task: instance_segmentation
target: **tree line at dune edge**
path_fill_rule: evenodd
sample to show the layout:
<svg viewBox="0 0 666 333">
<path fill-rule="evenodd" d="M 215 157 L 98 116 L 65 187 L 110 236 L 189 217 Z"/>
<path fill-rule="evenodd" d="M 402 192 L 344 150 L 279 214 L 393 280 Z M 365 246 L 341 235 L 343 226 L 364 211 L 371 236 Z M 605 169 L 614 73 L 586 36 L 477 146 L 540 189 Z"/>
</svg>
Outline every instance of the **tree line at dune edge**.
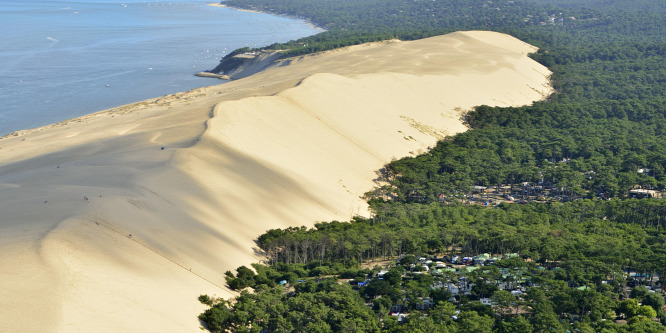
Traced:
<svg viewBox="0 0 666 333">
<path fill-rule="evenodd" d="M 427 153 L 391 162 L 381 171 L 387 185 L 366 193 L 372 214 L 371 218 L 355 217 L 351 221 L 319 223 L 312 229 L 299 227 L 268 231 L 257 240 L 268 261 L 225 273 L 229 287 L 243 292 L 236 299 L 224 300 L 202 295 L 199 300 L 211 306 L 199 318 L 210 331 L 299 332 L 383 331 L 396 332 L 664 332 L 663 288 L 666 271 L 666 202 L 657 198 L 633 199 L 635 193 L 660 193 L 666 188 L 666 102 L 666 43 L 663 24 L 666 3 L 646 0 L 613 2 L 560 0 L 508 1 L 427 1 L 369 0 L 342 2 L 315 0 L 228 0 L 226 5 L 306 18 L 328 31 L 295 41 L 271 46 L 291 56 L 370 41 L 394 38 L 415 39 L 458 30 L 491 30 L 508 33 L 541 49 L 531 57 L 550 68 L 555 94 L 531 106 L 507 108 L 481 106 L 464 115 L 470 130 L 443 140 Z M 452 264 L 452 258 L 481 256 L 485 253 L 496 259 L 475 266 Z M 523 199 L 525 204 L 508 203 L 507 196 Z"/>
</svg>

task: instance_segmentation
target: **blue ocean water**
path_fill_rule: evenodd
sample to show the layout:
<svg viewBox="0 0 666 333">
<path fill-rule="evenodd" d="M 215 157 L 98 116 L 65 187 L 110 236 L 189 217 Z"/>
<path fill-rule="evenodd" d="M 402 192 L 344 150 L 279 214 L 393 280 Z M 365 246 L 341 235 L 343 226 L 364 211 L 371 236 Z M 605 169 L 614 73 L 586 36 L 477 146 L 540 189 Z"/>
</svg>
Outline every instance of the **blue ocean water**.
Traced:
<svg viewBox="0 0 666 333">
<path fill-rule="evenodd" d="M 314 34 L 320 31 L 305 22 L 283 17 L 210 6 L 205 1 L 195 0 L 71 0 L 67 1 L 49 0 L 0 0 L 0 136 L 16 130 L 38 127 L 112 107 L 176 92 L 223 83 L 219 80 L 192 76 L 197 72 L 214 68 L 225 54 L 237 48 L 246 46 L 255 47 L 286 41 Z"/>
</svg>

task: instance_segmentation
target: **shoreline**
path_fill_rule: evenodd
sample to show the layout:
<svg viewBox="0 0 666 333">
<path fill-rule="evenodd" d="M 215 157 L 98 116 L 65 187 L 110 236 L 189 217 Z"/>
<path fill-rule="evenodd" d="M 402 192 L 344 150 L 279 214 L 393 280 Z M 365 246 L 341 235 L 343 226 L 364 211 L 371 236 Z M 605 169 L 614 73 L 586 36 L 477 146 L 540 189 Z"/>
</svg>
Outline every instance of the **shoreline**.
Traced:
<svg viewBox="0 0 666 333">
<path fill-rule="evenodd" d="M 327 30 L 313 23 L 313 22 L 306 18 L 292 16 L 290 15 L 267 12 L 255 10 L 245 9 L 231 6 L 220 3 L 209 3 L 208 6 L 214 7 L 227 8 L 243 12 L 262 14 L 272 15 L 282 17 L 298 20 L 304 22 L 313 28 L 320 30 L 319 33 L 327 31 Z"/>
<path fill-rule="evenodd" d="M 18 137 L 37 132 L 50 128 L 68 125 L 73 122 L 83 121 L 103 114 L 112 113 L 136 106 L 143 105 L 159 100 L 178 96 L 207 87 L 201 87 L 188 90 L 159 96 L 135 102 L 120 105 L 104 109 L 83 115 L 67 119 L 57 122 L 37 127 L 16 130 L 0 136 L 0 140 Z M 301 21 L 316 29 L 320 30 L 319 34 L 327 30 L 317 26 L 307 19 L 287 15 L 243 9 L 230 6 L 219 3 L 208 3 L 207 6 L 232 9 L 237 11 L 277 16 Z M 199 77 L 208 79 L 231 80 L 227 75 L 223 75 L 211 73 L 205 71 L 192 74 Z M 214 86 L 229 83 L 224 81 L 223 83 L 213 84 L 210 86 Z"/>
<path fill-rule="evenodd" d="M 67 119 L 57 122 L 37 127 L 13 131 L 0 137 L 0 143 L 4 140 L 16 138 L 54 128 L 67 126 L 73 123 L 80 123 L 103 116 L 115 117 L 115 115 L 122 115 L 139 111 L 148 108 L 158 106 L 167 106 L 172 102 L 181 99 L 185 99 L 189 96 L 208 88 L 224 84 L 224 83 L 197 88 L 181 92 L 174 93 L 130 103 L 96 111 L 80 116 Z"/>
<path fill-rule="evenodd" d="M 179 53 L 175 52 L 168 56 L 145 56 L 149 51 L 138 53 L 140 57 L 130 63 L 111 62 L 107 64 L 97 64 L 94 59 L 66 73 L 72 76 L 62 80 L 53 77 L 39 81 L 7 69 L 9 77 L 21 78 L 20 82 L 10 86 L 5 96 L 7 101 L 1 115 L 4 121 L 0 127 L 0 138 L 12 137 L 99 112 L 207 86 L 221 84 L 225 81 L 212 81 L 194 77 L 196 73 L 214 68 L 228 49 L 236 49 L 245 44 L 265 45 L 293 40 L 319 33 L 321 29 L 312 29 L 312 25 L 305 20 L 281 18 L 277 15 L 256 16 L 228 10 L 223 11 L 208 7 L 205 2 L 199 4 L 194 13 L 202 12 L 208 15 L 202 22 L 214 22 L 216 17 L 228 18 L 214 26 L 190 28 L 182 32 L 195 37 L 193 42 L 182 41 Z M 164 37 L 163 41 L 157 39 L 150 45 L 173 46 L 172 39 Z M 239 32 L 230 37 L 221 36 L 218 31 Z M 123 41 L 122 46 L 133 54 L 132 44 Z M 36 102 L 34 96 L 48 100 L 49 105 Z M 104 67 L 93 73 L 88 70 L 92 67 Z M 69 88 L 67 94 L 56 93 Z M 123 13 L 129 9 L 120 9 L 117 13 Z M 53 90 L 43 87 L 56 86 Z M 236 22 L 240 25 L 227 26 Z M 143 48 L 154 50 L 159 48 Z"/>
</svg>

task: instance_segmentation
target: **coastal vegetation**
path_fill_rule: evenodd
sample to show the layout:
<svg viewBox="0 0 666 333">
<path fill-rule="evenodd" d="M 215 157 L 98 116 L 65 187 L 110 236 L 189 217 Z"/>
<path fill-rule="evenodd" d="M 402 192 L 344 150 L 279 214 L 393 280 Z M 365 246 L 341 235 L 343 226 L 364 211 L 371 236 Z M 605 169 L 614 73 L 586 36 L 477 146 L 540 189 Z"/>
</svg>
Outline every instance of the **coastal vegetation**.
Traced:
<svg viewBox="0 0 666 333">
<path fill-rule="evenodd" d="M 381 39 L 415 39 L 458 30 L 482 29 L 508 33 L 541 48 L 531 56 L 551 70 L 555 94 L 530 106 L 507 108 L 480 106 L 464 115 L 471 130 L 445 139 L 425 154 L 388 163 L 383 171 L 387 185 L 366 193 L 373 216 L 315 224 L 314 228 L 297 227 L 269 230 L 256 240 L 269 261 L 225 273 L 229 287 L 243 292 L 231 301 L 200 297 L 210 308 L 199 317 L 211 331 L 259 331 L 520 332 L 665 332 L 662 289 L 666 267 L 666 203 L 658 198 L 666 187 L 666 37 L 663 20 L 666 4 L 649 0 L 607 2 L 562 0 L 504 1 L 371 1 L 338 2 L 309 0 L 228 0 L 225 4 L 235 7 L 303 17 L 328 30 L 320 34 L 269 48 L 286 50 L 285 57 Z M 481 257 L 486 252 L 489 257 L 469 260 L 462 265 L 459 258 Z M 634 193 L 650 193 L 649 198 L 630 198 Z M 488 195 L 506 199 L 488 203 Z"/>
<path fill-rule="evenodd" d="M 492 210 L 478 205 L 405 204 L 385 203 L 373 205 L 374 216 L 368 219 L 359 217 L 347 223 L 335 222 L 319 223 L 313 229 L 295 228 L 268 231 L 257 240 L 269 258 L 267 265 L 254 264 L 253 269 L 239 267 L 235 273 L 227 272 L 228 286 L 244 292 L 232 302 L 221 301 L 202 314 L 202 320 L 222 328 L 255 327 L 272 331 L 312 331 L 315 324 L 330 328 L 322 331 L 338 331 L 339 326 L 363 322 L 363 331 L 385 330 L 411 332 L 434 329 L 438 331 L 515 331 L 508 328 L 519 324 L 532 328 L 527 331 L 575 330 L 635 331 L 644 326 L 656 331 L 666 331 L 652 318 L 665 319 L 661 292 L 666 266 L 666 232 L 662 219 L 666 205 L 663 201 L 630 199 L 626 200 L 583 200 L 562 204 L 503 204 Z M 490 258 L 483 260 L 484 266 L 458 265 L 464 256 L 487 253 L 504 259 L 491 263 Z M 630 303 L 636 307 L 649 305 L 655 313 L 644 308 L 645 314 L 639 315 L 624 308 Z M 331 293 L 344 300 L 331 301 L 320 298 Z M 409 314 L 399 324 L 392 312 Z M 485 328 L 464 329 L 469 325 L 476 325 L 484 321 Z M 620 325 L 612 321 L 618 317 L 630 324 Z M 432 260 L 419 263 L 418 256 Z M 264 308 L 263 302 L 277 305 Z"/>
</svg>

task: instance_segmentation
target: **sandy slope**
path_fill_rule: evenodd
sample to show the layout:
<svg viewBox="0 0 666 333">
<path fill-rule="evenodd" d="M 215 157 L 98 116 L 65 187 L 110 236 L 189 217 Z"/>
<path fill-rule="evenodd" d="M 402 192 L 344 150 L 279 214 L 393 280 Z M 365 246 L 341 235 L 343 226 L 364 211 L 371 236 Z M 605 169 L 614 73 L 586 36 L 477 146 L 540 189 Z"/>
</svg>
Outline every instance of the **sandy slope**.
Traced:
<svg viewBox="0 0 666 333">
<path fill-rule="evenodd" d="M 253 239 L 269 228 L 304 225 L 366 213 L 366 207 L 359 196 L 372 187 L 376 170 L 389 160 L 421 152 L 446 135 L 466 130 L 459 120 L 459 111 L 481 104 L 522 105 L 549 95 L 548 71 L 525 56 L 535 48 L 506 35 L 488 32 L 461 32 L 419 41 L 364 45 L 291 60 L 247 78 L 219 86 L 199 89 L 119 108 L 0 139 L 0 332 L 199 332 L 196 316 L 203 308 L 195 299 L 201 293 L 229 297 L 224 287 L 223 272 L 256 260 Z"/>
</svg>

